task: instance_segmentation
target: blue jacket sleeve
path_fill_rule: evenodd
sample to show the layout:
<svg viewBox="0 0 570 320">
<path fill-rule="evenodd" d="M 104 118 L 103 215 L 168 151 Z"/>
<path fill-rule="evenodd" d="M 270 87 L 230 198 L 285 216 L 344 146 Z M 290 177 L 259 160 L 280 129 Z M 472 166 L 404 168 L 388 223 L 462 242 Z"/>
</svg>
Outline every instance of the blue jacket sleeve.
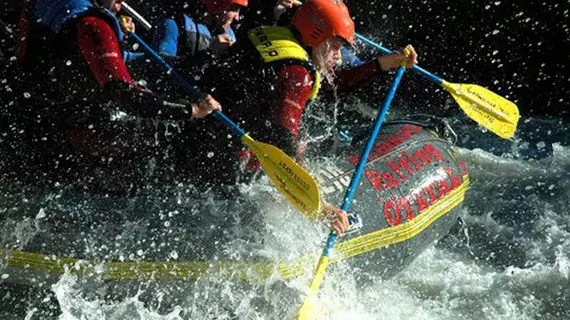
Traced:
<svg viewBox="0 0 570 320">
<path fill-rule="evenodd" d="M 177 50 L 179 33 L 178 26 L 175 20 L 170 18 L 163 18 L 158 25 L 154 35 L 153 46 L 158 52 L 159 54 L 169 56 L 177 56 Z"/>
<path fill-rule="evenodd" d="M 364 62 L 361 60 L 353 53 L 349 50 L 345 48 L 341 48 L 342 60 L 342 67 L 345 68 L 350 67 L 354 67 L 362 65 Z"/>
<path fill-rule="evenodd" d="M 136 61 L 146 56 L 145 55 L 143 52 L 137 52 L 123 51 L 123 59 L 125 63 L 135 62 Z"/>
</svg>

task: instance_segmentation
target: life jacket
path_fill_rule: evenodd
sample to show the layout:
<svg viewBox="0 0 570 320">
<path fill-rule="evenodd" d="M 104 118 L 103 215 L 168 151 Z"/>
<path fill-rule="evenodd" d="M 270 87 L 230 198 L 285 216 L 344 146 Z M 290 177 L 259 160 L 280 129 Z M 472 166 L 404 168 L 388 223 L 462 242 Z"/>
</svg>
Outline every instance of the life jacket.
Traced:
<svg viewBox="0 0 570 320">
<path fill-rule="evenodd" d="M 115 33 L 119 41 L 123 41 L 124 37 L 119 21 L 113 13 L 107 9 L 95 7 L 89 0 L 38 0 L 32 13 L 32 21 L 35 21 L 39 24 L 46 27 L 54 33 L 59 35 L 63 31 L 66 24 L 82 16 L 90 15 L 102 17 L 107 21 Z"/>
<path fill-rule="evenodd" d="M 194 19 L 186 14 L 177 14 L 173 20 L 176 24 L 177 28 L 166 28 L 167 18 L 163 19 L 161 23 L 158 25 L 156 35 L 154 41 L 159 53 L 168 56 L 192 56 L 198 53 L 209 49 L 214 41 L 214 36 L 205 24 L 195 23 Z M 229 28 L 226 33 L 231 39 L 233 44 L 236 40 L 236 36 L 233 29 Z M 167 30 L 161 30 L 165 28 Z"/>
<path fill-rule="evenodd" d="M 89 0 L 31 0 L 25 4 L 28 8 L 27 24 L 29 30 L 25 38 L 25 42 L 19 44 L 23 49 L 18 57 L 22 70 L 24 86 L 34 99 L 50 101 L 59 104 L 70 102 L 80 96 L 85 101 L 89 101 L 98 94 L 95 90 L 88 90 L 97 86 L 95 80 L 85 74 L 89 74 L 89 67 L 77 45 L 74 24 L 83 17 L 91 16 L 103 19 L 112 29 L 120 42 L 124 37 L 119 21 L 111 11 L 94 5 Z M 61 106 L 54 108 L 60 110 Z"/>
<path fill-rule="evenodd" d="M 260 55 L 264 63 L 272 67 L 281 67 L 292 63 L 304 65 L 311 74 L 313 81 L 313 88 L 310 99 L 313 100 L 317 97 L 320 86 L 320 75 L 313 65 L 310 61 L 310 57 L 306 50 L 303 48 L 289 28 L 285 27 L 276 27 L 263 26 L 252 29 L 248 33 L 248 37 L 252 44 Z"/>
<path fill-rule="evenodd" d="M 320 76 L 316 69 L 310 61 L 310 57 L 306 50 L 299 44 L 291 30 L 285 27 L 276 27 L 262 26 L 243 33 L 235 46 L 230 47 L 226 59 L 218 59 L 202 70 L 204 74 L 200 74 L 199 87 L 207 91 L 223 105 L 226 112 L 238 120 L 243 115 L 249 122 L 253 121 L 252 114 L 257 115 L 261 123 L 265 123 L 271 100 L 275 95 L 276 83 L 281 69 L 287 66 L 296 65 L 305 67 L 311 75 L 313 80 L 313 88 L 311 96 L 311 100 L 317 97 L 320 84 Z M 192 74 L 188 76 L 196 76 Z"/>
<path fill-rule="evenodd" d="M 320 84 L 320 75 L 311 62 L 310 55 L 301 45 L 289 28 L 262 26 L 248 31 L 236 46 L 231 46 L 228 60 L 217 62 L 205 69 L 205 73 L 201 78 L 200 87 L 206 90 L 218 100 L 224 108 L 224 113 L 241 125 L 255 138 L 264 142 L 279 146 L 281 142 L 274 139 L 290 139 L 290 134 L 285 127 L 267 124 L 272 119 L 271 110 L 271 105 L 275 96 L 276 84 L 281 69 L 288 66 L 297 65 L 305 67 L 309 72 L 313 81 L 310 100 L 314 100 L 318 95 Z M 227 146 L 230 141 L 220 137 L 214 141 L 208 140 L 208 147 L 213 148 L 211 143 L 219 143 L 218 150 L 222 150 L 219 157 L 219 163 L 235 163 L 235 154 L 239 153 L 240 158 L 247 163 L 248 171 L 256 168 L 255 164 L 246 160 L 255 158 L 246 152 L 240 152 L 241 144 L 232 143 L 233 149 Z M 218 132 L 226 129 L 213 122 L 204 121 L 203 130 L 207 132 Z M 234 170 L 227 170 L 233 165 L 225 164 L 216 176 L 232 175 Z M 293 154 L 296 150 L 283 150 Z M 233 177 L 229 177 L 227 181 L 232 181 Z"/>
<path fill-rule="evenodd" d="M 31 13 L 31 20 L 41 26 L 46 28 L 58 36 L 65 32 L 65 25 L 83 16 L 96 16 L 105 20 L 109 25 L 115 34 L 120 44 L 125 40 L 125 36 L 123 32 L 119 21 L 115 14 L 108 9 L 94 6 L 89 0 L 27 0 L 30 1 L 35 1 L 34 7 Z M 133 52 L 126 50 L 122 50 L 123 58 L 125 62 L 131 62 L 144 57 L 144 53 L 138 52 Z M 24 60 L 23 56 L 18 59 Z"/>
<path fill-rule="evenodd" d="M 88 125 L 93 125 L 98 129 L 96 134 L 102 134 L 102 127 L 108 123 L 110 108 L 101 106 L 107 102 L 99 89 L 99 85 L 91 73 L 89 66 L 78 46 L 75 25 L 83 17 L 96 17 L 105 21 L 111 28 L 120 42 L 124 37 L 118 20 L 111 11 L 96 6 L 87 0 L 39 0 L 29 4 L 29 29 L 25 45 L 27 49 L 21 58 L 22 91 L 28 93 L 22 98 L 18 111 L 30 125 L 31 136 L 47 137 L 44 147 L 39 148 L 57 154 L 67 154 L 69 150 L 69 141 L 83 139 L 89 132 Z"/>
<path fill-rule="evenodd" d="M 237 122 L 244 121 L 247 129 L 258 138 L 270 134 L 267 121 L 272 121 L 271 107 L 274 103 L 273 99 L 279 94 L 276 92 L 279 75 L 284 66 L 302 66 L 311 74 L 312 82 L 312 92 L 310 96 L 311 101 L 317 97 L 320 85 L 320 76 L 316 69 L 311 62 L 309 53 L 302 47 L 291 30 L 285 27 L 276 27 L 262 26 L 243 33 L 235 46 L 230 47 L 226 59 L 218 59 L 212 62 L 198 74 L 190 74 L 186 76 L 196 78 L 198 87 L 210 94 L 224 106 L 224 112 L 232 119 Z M 205 130 L 213 130 L 209 124 Z"/>
</svg>

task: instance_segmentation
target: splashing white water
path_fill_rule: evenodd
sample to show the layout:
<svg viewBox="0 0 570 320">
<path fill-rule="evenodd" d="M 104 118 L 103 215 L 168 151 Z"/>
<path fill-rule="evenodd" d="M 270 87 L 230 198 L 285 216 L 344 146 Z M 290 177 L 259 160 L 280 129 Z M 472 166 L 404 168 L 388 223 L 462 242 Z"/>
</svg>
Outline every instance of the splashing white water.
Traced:
<svg viewBox="0 0 570 320">
<path fill-rule="evenodd" d="M 58 283 L 52 286 L 52 289 L 55 294 L 61 310 L 60 320 L 110 320 L 114 319 L 131 320 L 137 320 L 141 319 L 148 320 L 179 320 L 183 319 L 180 315 L 181 309 L 177 306 L 170 313 L 162 315 L 146 307 L 139 299 L 139 294 L 118 302 L 110 302 L 94 298 L 86 298 L 82 290 L 76 288 L 81 285 L 76 276 L 71 275 L 67 270 Z"/>
</svg>

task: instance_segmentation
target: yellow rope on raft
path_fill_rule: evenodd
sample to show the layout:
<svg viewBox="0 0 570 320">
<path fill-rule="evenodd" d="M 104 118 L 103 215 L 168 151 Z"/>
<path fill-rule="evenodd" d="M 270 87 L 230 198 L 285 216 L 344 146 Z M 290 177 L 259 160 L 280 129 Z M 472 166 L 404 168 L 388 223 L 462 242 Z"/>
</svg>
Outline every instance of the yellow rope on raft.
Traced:
<svg viewBox="0 0 570 320">
<path fill-rule="evenodd" d="M 259 282 L 278 274 L 284 280 L 298 277 L 304 274 L 307 270 L 311 271 L 314 267 L 311 262 L 316 260 L 317 255 L 310 257 L 303 257 L 292 263 L 283 263 L 277 264 L 267 261 L 237 261 L 233 260 L 215 261 L 188 261 L 184 262 L 174 261 L 141 262 L 93 261 L 36 253 L 13 250 L 0 252 L 0 266 L 60 275 L 67 269 L 73 274 L 84 275 L 92 275 L 97 274 L 108 280 L 136 280 L 140 281 L 149 280 L 193 280 L 206 275 L 214 275 L 218 277 L 253 282 Z M 331 259 L 331 263 L 337 262 L 368 253 L 381 248 L 410 239 L 428 228 L 431 224 L 450 211 L 463 201 L 470 184 L 468 176 L 464 176 L 462 184 L 443 198 L 439 200 L 414 219 L 403 224 L 374 232 L 339 243 L 336 247 L 336 255 Z"/>
</svg>

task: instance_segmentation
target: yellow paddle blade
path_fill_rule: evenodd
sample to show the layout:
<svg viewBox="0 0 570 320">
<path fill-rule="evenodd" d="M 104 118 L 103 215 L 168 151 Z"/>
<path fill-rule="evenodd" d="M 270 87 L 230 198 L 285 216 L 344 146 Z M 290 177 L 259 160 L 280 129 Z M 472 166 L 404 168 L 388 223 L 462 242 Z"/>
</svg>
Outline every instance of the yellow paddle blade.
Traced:
<svg viewBox="0 0 570 320">
<path fill-rule="evenodd" d="M 321 210 L 321 204 L 320 193 L 316 182 L 309 173 L 282 151 L 273 145 L 262 143 L 254 140 L 247 134 L 242 137 L 242 141 L 254 152 L 262 167 L 267 175 L 279 191 L 300 211 L 311 220 L 316 220 Z"/>
<path fill-rule="evenodd" d="M 492 132 L 505 139 L 511 138 L 514 134 L 516 130 L 520 115 L 517 106 L 510 101 L 480 86 L 471 84 L 456 84 L 443 81 L 442 86 L 449 92 L 450 92 L 459 105 L 469 117 Z"/>
<path fill-rule="evenodd" d="M 322 313 L 316 302 L 317 298 L 317 292 L 324 278 L 325 272 L 329 262 L 329 258 L 325 256 L 321 256 L 316 270 L 315 275 L 311 284 L 310 291 L 305 300 L 302 306 L 299 311 L 298 320 L 304 320 L 319 319 L 323 318 Z"/>
<path fill-rule="evenodd" d="M 316 295 L 312 294 L 307 296 L 303 305 L 299 311 L 297 318 L 299 320 L 310 320 L 325 319 L 324 313 L 318 305 Z"/>
</svg>

